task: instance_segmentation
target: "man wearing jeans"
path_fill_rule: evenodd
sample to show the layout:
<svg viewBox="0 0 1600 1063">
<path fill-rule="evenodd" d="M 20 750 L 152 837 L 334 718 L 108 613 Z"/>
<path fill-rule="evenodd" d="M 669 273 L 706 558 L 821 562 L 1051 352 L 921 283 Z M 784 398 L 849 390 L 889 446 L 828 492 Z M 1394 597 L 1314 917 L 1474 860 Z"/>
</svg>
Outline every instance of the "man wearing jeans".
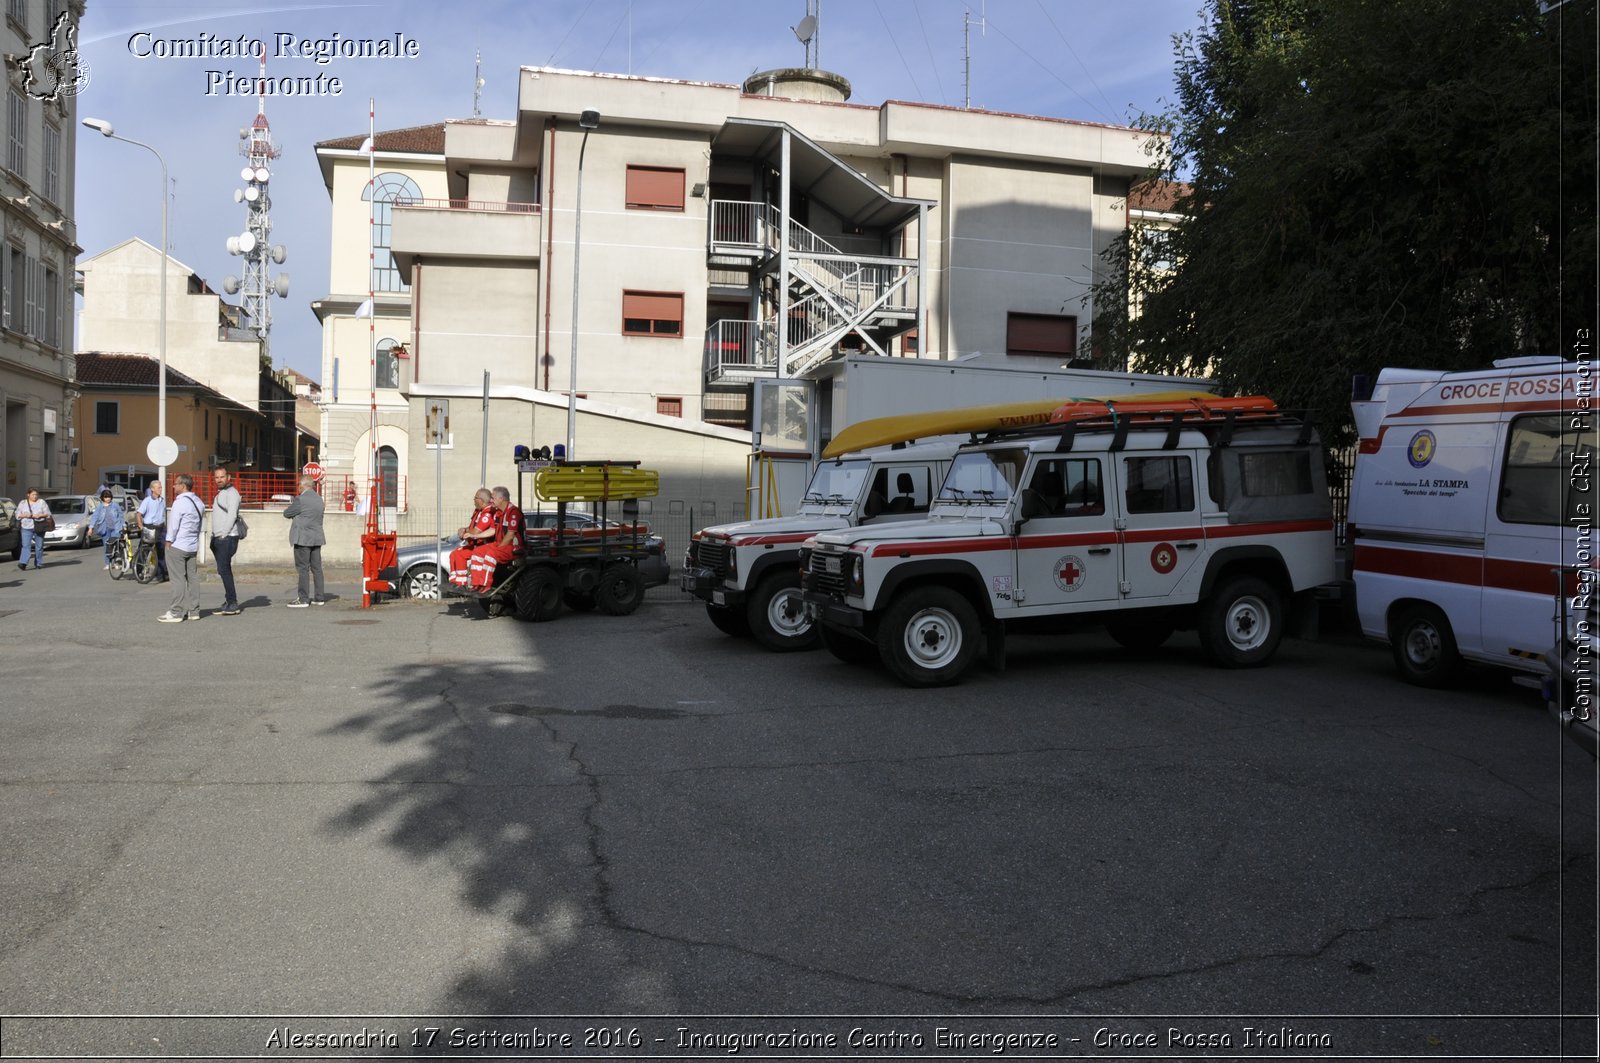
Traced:
<svg viewBox="0 0 1600 1063">
<path fill-rule="evenodd" d="M 238 490 L 231 485 L 231 473 L 226 468 L 218 468 L 214 474 L 215 492 L 212 507 L 211 534 L 211 547 L 219 577 L 222 582 L 225 598 L 219 614 L 225 616 L 237 615 L 241 611 L 236 592 L 231 563 L 238 549 L 241 499 Z"/>
<path fill-rule="evenodd" d="M 196 558 L 198 553 L 205 505 L 192 491 L 193 479 L 189 474 L 179 474 L 176 478 L 179 493 L 168 509 L 165 540 L 167 545 L 168 571 L 174 585 L 174 596 L 168 612 L 158 618 L 161 622 L 172 623 L 182 622 L 186 619 L 199 620 L 201 616 L 197 584 Z"/>
</svg>

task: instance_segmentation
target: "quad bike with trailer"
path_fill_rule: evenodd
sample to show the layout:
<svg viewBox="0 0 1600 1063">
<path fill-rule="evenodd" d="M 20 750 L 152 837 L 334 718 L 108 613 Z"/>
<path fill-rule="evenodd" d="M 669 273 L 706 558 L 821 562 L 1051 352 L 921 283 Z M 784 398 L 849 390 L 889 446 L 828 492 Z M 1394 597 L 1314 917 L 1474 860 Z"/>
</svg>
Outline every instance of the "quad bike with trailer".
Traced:
<svg viewBox="0 0 1600 1063">
<path fill-rule="evenodd" d="M 629 615 L 641 605 L 645 588 L 638 566 L 647 555 L 648 526 L 635 522 L 638 499 L 658 494 L 659 473 L 638 468 L 638 462 L 555 462 L 534 471 L 534 494 L 540 501 L 554 503 L 558 512 L 555 527 L 526 530 L 524 555 L 498 566 L 488 589 L 461 589 L 457 593 L 477 600 L 479 608 L 491 618 L 511 613 L 526 621 L 541 622 L 555 618 L 563 604 L 575 611 L 597 610 L 608 615 Z M 578 527 L 565 520 L 568 504 L 588 504 L 599 521 L 593 527 Z M 623 524 L 610 522 L 607 511 L 617 503 Z"/>
</svg>

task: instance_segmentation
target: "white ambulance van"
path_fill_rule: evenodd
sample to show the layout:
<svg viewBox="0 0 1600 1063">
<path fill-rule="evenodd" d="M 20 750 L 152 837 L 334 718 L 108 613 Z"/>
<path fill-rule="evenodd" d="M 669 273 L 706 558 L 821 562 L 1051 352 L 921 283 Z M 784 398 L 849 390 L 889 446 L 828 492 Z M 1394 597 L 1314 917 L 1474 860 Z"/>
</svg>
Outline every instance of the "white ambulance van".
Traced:
<svg viewBox="0 0 1600 1063">
<path fill-rule="evenodd" d="M 1542 657 L 1553 643 L 1558 594 L 1575 594 L 1581 573 L 1596 565 L 1596 365 L 1553 357 L 1523 357 L 1496 361 L 1490 370 L 1460 372 L 1384 369 L 1366 396 L 1359 384 L 1352 406 L 1360 440 L 1350 494 L 1349 529 L 1357 609 L 1364 635 L 1389 642 L 1402 677 L 1421 686 L 1444 686 L 1456 676 L 1464 658 L 1526 671 L 1543 671 Z"/>
</svg>

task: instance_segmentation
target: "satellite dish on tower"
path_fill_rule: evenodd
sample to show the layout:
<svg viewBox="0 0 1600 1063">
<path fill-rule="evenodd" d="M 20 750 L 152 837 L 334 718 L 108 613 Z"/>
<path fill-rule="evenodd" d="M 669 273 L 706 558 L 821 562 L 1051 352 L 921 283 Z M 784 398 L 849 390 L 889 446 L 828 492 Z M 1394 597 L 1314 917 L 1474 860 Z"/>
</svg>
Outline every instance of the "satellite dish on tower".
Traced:
<svg viewBox="0 0 1600 1063">
<path fill-rule="evenodd" d="M 289 290 L 289 277 L 285 274 L 279 274 L 274 278 L 273 285 L 274 289 L 279 297 L 286 298 Z"/>
<path fill-rule="evenodd" d="M 791 27 L 797 38 L 803 45 L 809 45 L 815 34 L 817 26 L 817 18 L 813 15 L 806 15 L 797 26 Z"/>
<path fill-rule="evenodd" d="M 254 170 L 254 178 L 257 182 L 262 183 L 268 182 L 270 175 L 269 171 L 265 167 L 261 167 Z"/>
<path fill-rule="evenodd" d="M 231 295 L 237 293 L 241 286 L 241 282 L 239 278 L 232 275 L 227 275 L 223 281 L 223 287 L 226 293 Z"/>
<path fill-rule="evenodd" d="M 287 255 L 286 246 L 279 244 L 272 247 L 270 252 L 273 262 L 280 265 L 285 262 Z"/>
<path fill-rule="evenodd" d="M 251 166 L 246 166 L 240 171 L 241 180 L 248 181 L 252 180 L 254 176 L 254 170 Z"/>
<path fill-rule="evenodd" d="M 236 203 L 242 202 L 244 197 L 243 191 L 236 189 L 234 193 L 234 199 Z"/>
<path fill-rule="evenodd" d="M 254 250 L 257 245 L 257 239 L 254 233 L 246 231 L 237 238 L 240 253 L 245 254 L 249 254 Z"/>
<path fill-rule="evenodd" d="M 236 236 L 229 236 L 226 241 L 226 248 L 229 254 L 236 256 L 240 254 L 239 238 Z"/>
<path fill-rule="evenodd" d="M 252 185 L 244 190 L 243 194 L 243 198 L 248 201 L 253 202 L 260 198 L 260 194 L 259 189 Z"/>
</svg>

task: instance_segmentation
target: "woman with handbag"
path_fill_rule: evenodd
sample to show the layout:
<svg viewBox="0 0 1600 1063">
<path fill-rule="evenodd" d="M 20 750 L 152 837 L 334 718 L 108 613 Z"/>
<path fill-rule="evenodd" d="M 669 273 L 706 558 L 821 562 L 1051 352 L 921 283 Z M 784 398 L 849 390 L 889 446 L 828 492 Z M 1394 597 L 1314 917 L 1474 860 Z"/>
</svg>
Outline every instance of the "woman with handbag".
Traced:
<svg viewBox="0 0 1600 1063">
<path fill-rule="evenodd" d="M 41 499 L 37 488 L 30 487 L 23 502 L 17 507 L 17 516 L 21 519 L 22 551 L 18 568 L 26 571 L 30 551 L 34 557 L 34 569 L 42 568 L 44 534 L 55 526 L 48 504 Z"/>
</svg>

